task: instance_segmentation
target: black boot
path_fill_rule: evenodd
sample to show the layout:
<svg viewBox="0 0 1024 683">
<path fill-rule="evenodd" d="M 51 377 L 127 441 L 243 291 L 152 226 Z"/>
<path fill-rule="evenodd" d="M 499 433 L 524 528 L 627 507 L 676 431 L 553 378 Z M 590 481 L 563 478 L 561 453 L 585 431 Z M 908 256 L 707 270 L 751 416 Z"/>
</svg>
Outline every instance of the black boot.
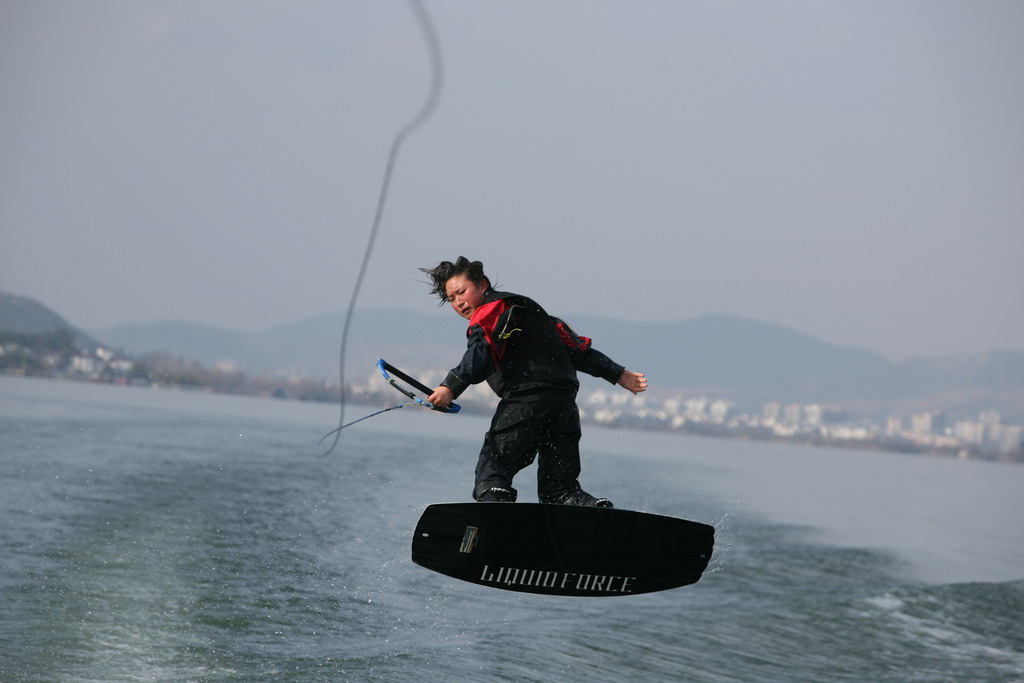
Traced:
<svg viewBox="0 0 1024 683">
<path fill-rule="evenodd" d="M 572 505 L 598 507 L 613 508 L 612 502 L 605 498 L 598 498 L 580 489 L 544 498 L 540 502 L 552 504 Z"/>
<path fill-rule="evenodd" d="M 489 488 L 477 497 L 477 501 L 482 502 L 515 502 L 517 498 L 517 491 L 514 489 L 495 486 Z"/>
</svg>

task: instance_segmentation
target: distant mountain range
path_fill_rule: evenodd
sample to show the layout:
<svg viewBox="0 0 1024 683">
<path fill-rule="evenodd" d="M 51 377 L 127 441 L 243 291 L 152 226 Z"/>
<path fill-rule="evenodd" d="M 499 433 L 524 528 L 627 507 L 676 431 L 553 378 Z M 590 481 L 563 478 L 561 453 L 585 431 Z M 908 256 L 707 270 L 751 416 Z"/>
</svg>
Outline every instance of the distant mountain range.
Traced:
<svg viewBox="0 0 1024 683">
<path fill-rule="evenodd" d="M 44 305 L 31 298 L 0 292 L 0 332 L 8 332 L 25 335 L 33 335 L 64 329 L 71 332 L 73 341 L 78 348 L 94 348 L 98 343 L 94 338 L 71 325 L 62 317 Z"/>
<path fill-rule="evenodd" d="M 573 317 L 570 321 L 579 333 L 594 338 L 596 347 L 626 366 L 647 373 L 653 389 L 731 398 L 743 409 L 756 410 L 767 401 L 838 404 L 866 414 L 940 409 L 971 415 L 990 407 L 1002 411 L 1005 417 L 1024 416 L 1024 353 L 1006 351 L 894 362 L 872 351 L 827 343 L 793 329 L 759 321 L 724 315 L 707 315 L 689 321 L 639 323 L 588 316 Z M 76 338 L 94 344 L 95 340 L 131 355 L 164 351 L 211 366 L 221 365 L 252 373 L 295 374 L 336 381 L 344 315 L 341 311 L 252 333 L 193 323 L 169 322 L 123 325 L 84 333 L 74 330 Z M 350 381 L 372 376 L 376 359 L 382 357 L 412 372 L 442 372 L 456 363 L 463 349 L 465 323 L 451 315 L 380 310 L 355 312 L 345 368 Z M 68 325 L 60 316 L 30 299 L 0 293 L 0 330 L 37 332 Z"/>
</svg>

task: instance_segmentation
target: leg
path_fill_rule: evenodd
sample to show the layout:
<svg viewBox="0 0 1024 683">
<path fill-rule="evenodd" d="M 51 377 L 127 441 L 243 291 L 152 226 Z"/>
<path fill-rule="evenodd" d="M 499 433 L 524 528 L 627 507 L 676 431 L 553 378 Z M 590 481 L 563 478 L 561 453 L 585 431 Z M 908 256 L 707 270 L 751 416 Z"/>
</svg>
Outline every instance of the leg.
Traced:
<svg viewBox="0 0 1024 683">
<path fill-rule="evenodd" d="M 538 444 L 539 455 L 538 468 L 538 495 L 541 502 L 604 507 L 612 507 L 612 503 L 604 498 L 597 498 L 583 490 L 578 480 L 581 470 L 579 448 L 581 434 L 578 409 L 573 399 L 553 407 L 548 414 L 550 419 L 545 422 L 543 435 Z"/>
<path fill-rule="evenodd" d="M 535 457 L 534 430 L 531 424 L 532 411 L 530 406 L 525 403 L 501 400 L 491 423 L 491 428 L 485 436 L 476 467 L 476 480 L 473 493 L 474 500 L 506 500 L 510 502 L 516 500 L 516 492 L 512 485 L 513 478 L 521 470 L 532 463 Z"/>
<path fill-rule="evenodd" d="M 550 405 L 545 413 L 538 446 L 539 455 L 538 468 L 538 496 L 542 503 L 580 490 L 578 479 L 581 471 L 579 445 L 581 434 L 578 410 L 573 399 Z"/>
</svg>

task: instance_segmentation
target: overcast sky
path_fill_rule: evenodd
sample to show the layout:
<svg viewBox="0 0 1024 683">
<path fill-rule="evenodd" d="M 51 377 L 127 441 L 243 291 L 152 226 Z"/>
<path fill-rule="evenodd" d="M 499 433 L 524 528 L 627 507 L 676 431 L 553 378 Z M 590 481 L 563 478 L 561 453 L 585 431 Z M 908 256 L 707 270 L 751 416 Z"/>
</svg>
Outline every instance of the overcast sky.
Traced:
<svg viewBox="0 0 1024 683">
<path fill-rule="evenodd" d="M 869 348 L 894 358 L 1024 347 L 1024 3 L 1017 0 L 685 1 L 427 0 L 444 55 L 444 88 L 435 114 L 402 148 L 360 307 L 436 311 L 418 268 L 463 254 L 483 261 L 496 284 L 534 297 L 556 315 L 593 314 L 638 321 L 681 320 L 721 312 L 787 325 L 831 342 Z M 37 298 L 79 327 L 94 329 L 125 322 L 184 320 L 254 330 L 346 308 L 367 241 L 391 140 L 422 106 L 430 84 L 430 55 L 409 5 L 398 0 L 148 0 L 0 0 L 0 290 Z"/>
</svg>

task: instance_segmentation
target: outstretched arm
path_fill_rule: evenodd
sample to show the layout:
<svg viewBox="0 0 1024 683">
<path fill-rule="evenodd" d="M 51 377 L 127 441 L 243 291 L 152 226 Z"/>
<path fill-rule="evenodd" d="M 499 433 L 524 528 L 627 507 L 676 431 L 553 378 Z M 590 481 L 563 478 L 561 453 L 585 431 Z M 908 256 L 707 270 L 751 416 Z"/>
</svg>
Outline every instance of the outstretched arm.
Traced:
<svg viewBox="0 0 1024 683">
<path fill-rule="evenodd" d="M 618 385 L 630 391 L 635 394 L 645 391 L 647 387 L 647 381 L 644 374 L 627 370 L 623 370 L 617 382 Z"/>
</svg>

